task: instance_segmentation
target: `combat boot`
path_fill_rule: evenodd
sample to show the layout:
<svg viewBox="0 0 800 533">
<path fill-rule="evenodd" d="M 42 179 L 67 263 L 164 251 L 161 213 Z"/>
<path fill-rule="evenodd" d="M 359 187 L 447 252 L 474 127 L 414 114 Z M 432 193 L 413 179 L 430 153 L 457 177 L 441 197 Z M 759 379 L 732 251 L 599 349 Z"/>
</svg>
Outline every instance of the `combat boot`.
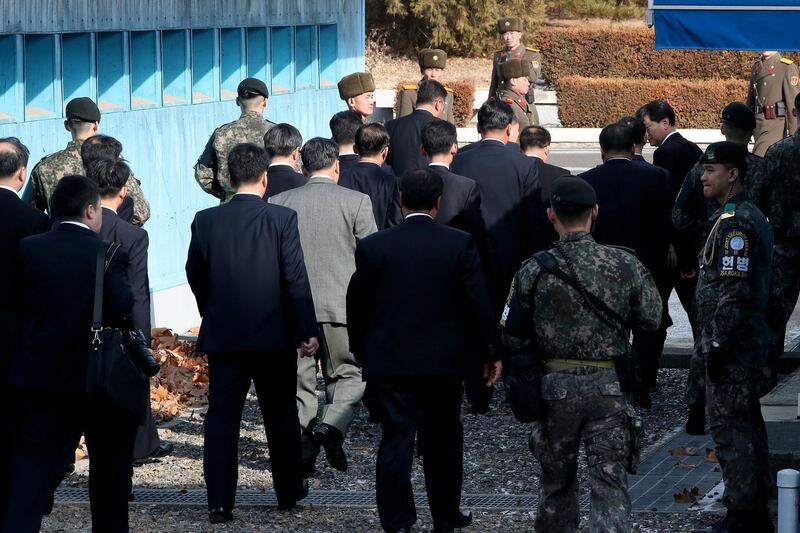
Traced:
<svg viewBox="0 0 800 533">
<path fill-rule="evenodd" d="M 694 533 L 774 533 L 774 525 L 767 509 L 762 511 L 737 511 L 729 510 L 723 519 L 706 528 L 695 529 Z"/>
<path fill-rule="evenodd" d="M 689 414 L 687 422 L 685 426 L 685 432 L 691 435 L 701 435 L 705 434 L 705 402 L 699 402 L 689 406 Z"/>
</svg>

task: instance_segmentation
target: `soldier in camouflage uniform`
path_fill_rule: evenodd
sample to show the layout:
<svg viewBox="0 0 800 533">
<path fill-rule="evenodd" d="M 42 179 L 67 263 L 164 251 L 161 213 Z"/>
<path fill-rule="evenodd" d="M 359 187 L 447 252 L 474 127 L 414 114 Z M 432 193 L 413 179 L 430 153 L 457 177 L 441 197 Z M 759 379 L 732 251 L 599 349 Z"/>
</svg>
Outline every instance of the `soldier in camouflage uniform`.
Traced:
<svg viewBox="0 0 800 533">
<path fill-rule="evenodd" d="M 770 533 L 773 529 L 767 506 L 770 483 L 766 430 L 759 405 L 759 384 L 763 367 L 766 363 L 770 333 L 765 317 L 771 272 L 773 233 L 765 217 L 747 197 L 741 179 L 747 168 L 747 149 L 740 144 L 724 141 L 709 145 L 700 162 L 705 169 L 702 178 L 704 195 L 720 205 L 700 256 L 698 282 L 695 301 L 697 325 L 694 349 L 703 355 L 706 363 L 706 391 L 711 433 L 716 444 L 716 455 L 721 466 L 725 490 L 722 501 L 727 510 L 727 516 L 711 528 L 700 531 L 744 533 L 757 532 Z"/>
<path fill-rule="evenodd" d="M 529 77 L 530 67 L 528 63 L 517 59 L 513 59 L 500 64 L 498 68 L 500 77 L 503 83 L 503 88 L 498 91 L 497 98 L 509 104 L 513 110 L 518 123 L 518 131 L 533 125 L 538 125 L 539 121 L 538 114 L 535 105 L 527 102 L 524 96 L 527 92 L 530 85 Z"/>
<path fill-rule="evenodd" d="M 588 527 L 591 532 L 630 532 L 630 501 L 625 463 L 631 452 L 630 423 L 635 414 L 629 396 L 621 391 L 613 358 L 629 351 L 628 337 L 619 329 L 611 327 L 586 306 L 578 290 L 543 267 L 535 257 L 525 263 L 515 276 L 501 322 L 502 341 L 512 353 L 531 348 L 545 361 L 541 395 L 547 406 L 547 419 L 534 424 L 530 438 L 530 447 L 541 466 L 539 506 L 535 524 L 536 531 L 552 533 L 577 531 L 580 519 L 577 480 L 577 458 L 581 440 L 585 444 L 592 495 L 592 507 Z M 549 254 L 560 270 L 579 280 L 585 288 L 637 329 L 655 330 L 661 322 L 662 299 L 647 268 L 626 250 L 597 244 L 588 232 L 598 211 L 594 189 L 581 178 L 563 177 L 555 180 L 548 217 L 561 237 L 555 248 L 538 254 Z"/>
<path fill-rule="evenodd" d="M 493 67 L 489 91 L 489 98 L 496 97 L 499 89 L 501 89 L 501 82 L 498 65 L 512 59 L 518 59 L 530 63 L 530 71 L 529 78 L 530 84 L 525 96 L 526 101 L 531 105 L 535 103 L 534 88 L 535 81 L 541 76 L 541 62 L 542 58 L 539 49 L 526 47 L 522 42 L 523 34 L 523 20 L 517 16 L 498 19 L 497 30 L 502 36 L 505 43 L 505 48 L 493 54 Z"/>
<path fill-rule="evenodd" d="M 31 173 L 30 182 L 31 204 L 43 211 L 48 210 L 50 197 L 58 181 L 66 175 L 86 175 L 81 157 L 81 147 L 84 141 L 97 133 L 100 119 L 100 111 L 94 101 L 85 97 L 79 97 L 68 102 L 65 111 L 66 119 L 64 123 L 65 129 L 71 133 L 72 139 L 65 149 L 46 156 L 39 161 Z M 143 225 L 150 217 L 149 204 L 143 194 L 138 180 L 131 174 L 126 186 L 134 203 L 134 212 L 132 223 L 139 226 Z"/>
<path fill-rule="evenodd" d="M 777 370 L 779 359 L 784 350 L 786 326 L 797 303 L 800 292 L 800 129 L 791 136 L 778 142 L 768 150 L 765 158 L 769 174 L 774 185 L 774 195 L 781 200 L 782 214 L 777 222 L 773 221 L 774 216 L 770 213 L 770 221 L 775 229 L 775 239 L 768 319 L 773 335 L 773 341 L 770 347 L 770 384 L 774 384 L 777 377 Z M 793 115 L 800 115 L 800 94 L 795 97 Z"/>
<path fill-rule="evenodd" d="M 230 181 L 227 160 L 227 156 L 233 147 L 241 143 L 252 143 L 264 148 L 264 135 L 275 124 L 262 116 L 267 104 L 269 94 L 265 83 L 255 78 L 245 78 L 238 86 L 236 103 L 241 109 L 241 115 L 239 119 L 219 127 L 214 131 L 194 168 L 196 181 L 205 192 L 220 199 L 222 204 L 228 201 L 235 195 L 235 190 Z"/>
<path fill-rule="evenodd" d="M 440 79 L 446 66 L 447 55 L 442 49 L 426 49 L 419 51 L 418 58 L 422 80 L 430 80 L 441 81 Z M 416 108 L 418 84 L 409 84 L 401 87 L 397 97 L 397 118 L 411 114 Z M 444 105 L 444 109 L 439 117 L 455 125 L 455 120 L 453 112 L 454 98 L 453 90 L 443 84 L 447 94 Z"/>
<path fill-rule="evenodd" d="M 799 77 L 798 68 L 791 59 L 783 58 L 777 51 L 765 51 L 752 67 L 747 98 L 747 104 L 755 113 L 757 124 L 756 128 L 754 153 L 763 157 L 770 146 L 789 135 L 793 134 L 797 128 L 797 117 L 791 112 L 795 95 L 798 94 Z"/>
</svg>

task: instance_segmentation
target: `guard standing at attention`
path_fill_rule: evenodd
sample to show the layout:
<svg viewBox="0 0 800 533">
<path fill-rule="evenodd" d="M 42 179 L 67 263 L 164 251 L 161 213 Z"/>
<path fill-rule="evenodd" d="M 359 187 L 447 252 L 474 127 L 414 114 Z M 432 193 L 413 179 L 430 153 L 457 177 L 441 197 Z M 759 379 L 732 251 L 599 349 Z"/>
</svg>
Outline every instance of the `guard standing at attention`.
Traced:
<svg viewBox="0 0 800 533">
<path fill-rule="evenodd" d="M 489 92 L 489 98 L 496 96 L 498 91 L 501 87 L 498 65 L 512 59 L 518 59 L 529 63 L 531 68 L 529 77 L 530 85 L 525 97 L 528 104 L 533 104 L 535 100 L 534 93 L 534 82 L 541 76 L 541 62 L 542 58 L 539 49 L 526 47 L 522 42 L 523 34 L 523 20 L 517 16 L 498 19 L 497 28 L 498 32 L 502 35 L 505 45 L 504 49 L 494 53 L 493 60 L 493 67 Z"/>
<path fill-rule="evenodd" d="M 580 444 L 584 440 L 588 465 L 592 504 L 588 527 L 591 532 L 629 532 L 631 507 L 626 470 L 636 455 L 632 427 L 635 414 L 629 395 L 622 390 L 620 383 L 621 372 L 615 372 L 615 357 L 631 354 L 628 340 L 631 328 L 653 331 L 659 326 L 662 314 L 662 300 L 654 281 L 646 267 L 626 250 L 597 244 L 589 232 L 598 213 L 595 189 L 580 177 L 562 177 L 555 181 L 547 215 L 560 237 L 552 249 L 535 254 L 516 274 L 500 323 L 503 343 L 512 353 L 533 352 L 543 361 L 541 396 L 546 404 L 546 418 L 533 425 L 529 445 L 541 466 L 541 494 L 535 524 L 536 532 L 577 531 L 580 520 L 577 479 L 577 461 Z"/>
<path fill-rule="evenodd" d="M 363 121 L 365 121 L 374 113 L 374 96 L 375 86 L 373 77 L 370 73 L 360 72 L 347 75 L 338 82 L 338 89 L 340 97 L 347 105 L 349 110 L 357 112 L 361 115 Z"/>
<path fill-rule="evenodd" d="M 497 98 L 509 104 L 514 112 L 520 130 L 533 125 L 538 125 L 539 119 L 535 104 L 529 103 L 526 99 L 531 83 L 529 79 L 530 73 L 530 64 L 517 58 L 498 65 L 500 79 L 503 81 L 503 87 L 497 92 Z"/>
<path fill-rule="evenodd" d="M 725 486 L 722 503 L 728 511 L 723 520 L 708 529 L 697 531 L 742 533 L 755 531 L 769 533 L 774 530 L 767 504 L 771 480 L 768 457 L 767 434 L 759 403 L 759 383 L 767 357 L 770 335 L 766 317 L 772 262 L 773 232 L 765 217 L 746 196 L 741 179 L 747 168 L 747 149 L 740 144 L 725 141 L 710 144 L 700 160 L 705 170 L 702 179 L 704 196 L 717 200 L 719 206 L 714 223 L 700 255 L 699 274 L 695 301 L 697 326 L 694 348 L 704 356 L 706 364 L 706 391 L 710 427 Z"/>
<path fill-rule="evenodd" d="M 443 50 L 426 48 L 419 52 L 418 58 L 422 80 L 434 80 L 442 83 L 440 79 L 446 66 L 447 55 Z M 408 84 L 402 86 L 397 97 L 397 118 L 411 114 L 416 108 L 418 84 Z M 454 95 L 453 90 L 446 86 L 447 96 L 444 103 L 444 110 L 441 115 L 440 118 L 449 122 L 455 125 L 455 120 L 453 112 L 454 100 Z"/>
<path fill-rule="evenodd" d="M 230 181 L 227 158 L 233 147 L 241 143 L 251 143 L 264 148 L 264 135 L 275 124 L 262 116 L 266 108 L 269 94 L 266 84 L 261 80 L 254 78 L 245 78 L 238 86 L 236 104 L 242 109 L 240 118 L 217 128 L 211 136 L 195 167 L 195 178 L 205 192 L 220 199 L 222 204 L 229 201 L 236 192 Z"/>
<path fill-rule="evenodd" d="M 791 113 L 795 96 L 798 92 L 800 79 L 797 66 L 791 59 L 783 58 L 777 51 L 765 51 L 752 67 L 749 82 L 747 102 L 756 115 L 755 145 L 754 154 L 763 157 L 770 146 L 776 142 L 794 133 L 797 128 L 797 117 Z"/>
</svg>

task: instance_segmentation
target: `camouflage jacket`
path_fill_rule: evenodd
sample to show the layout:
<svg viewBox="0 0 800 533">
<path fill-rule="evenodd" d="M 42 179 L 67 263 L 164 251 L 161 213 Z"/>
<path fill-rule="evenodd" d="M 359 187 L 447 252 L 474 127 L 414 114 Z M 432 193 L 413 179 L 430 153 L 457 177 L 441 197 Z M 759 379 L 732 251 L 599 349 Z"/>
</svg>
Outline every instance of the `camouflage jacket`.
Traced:
<svg viewBox="0 0 800 533">
<path fill-rule="evenodd" d="M 529 259 L 515 275 L 501 321 L 502 342 L 513 352 L 521 350 L 534 341 L 538 353 L 544 358 L 609 359 L 628 352 L 628 339 L 623 337 L 618 329 L 610 327 L 585 305 L 577 290 L 551 273 L 544 273 L 536 259 Z M 643 264 L 631 254 L 621 249 L 597 244 L 590 234 L 582 232 L 567 233 L 560 239 L 572 261 L 577 275 L 587 290 L 601 300 L 635 328 L 642 330 L 655 330 L 662 321 L 662 301 L 651 275 Z M 561 270 L 569 272 L 566 262 L 555 248 L 549 251 L 555 257 Z"/>
<path fill-rule="evenodd" d="M 228 154 L 233 147 L 241 143 L 252 143 L 264 147 L 264 135 L 275 124 L 263 118 L 260 113 L 252 111 L 243 112 L 239 119 L 221 126 L 214 131 L 206 145 L 204 150 L 194 168 L 195 172 L 195 178 L 204 191 L 220 199 L 222 203 L 226 202 L 235 195 L 235 190 L 230 183 L 227 161 Z"/>
<path fill-rule="evenodd" d="M 772 268 L 773 232 L 765 217 L 742 193 L 733 198 L 713 216 L 715 222 L 701 252 L 699 275 L 695 298 L 697 330 L 695 345 L 698 353 L 707 354 L 712 342 L 716 342 L 723 348 L 744 349 L 769 342 L 770 335 L 765 316 Z"/>
<path fill-rule="evenodd" d="M 49 209 L 49 200 L 59 179 L 71 175 L 85 175 L 81 154 L 82 140 L 71 140 L 65 149 L 44 157 L 36 165 L 30 175 L 30 187 L 32 191 L 30 200 L 32 205 L 38 209 L 45 211 Z M 126 185 L 134 206 L 134 212 L 132 223 L 141 227 L 150 217 L 150 206 L 141 189 L 139 182 L 132 172 Z"/>
<path fill-rule="evenodd" d="M 774 188 L 774 193 L 779 200 L 782 213 L 777 222 L 772 222 L 773 214 L 769 213 L 771 223 L 775 231 L 776 238 L 787 237 L 800 238 L 800 130 L 791 136 L 772 145 L 768 150 L 765 156 L 767 170 Z"/>
</svg>

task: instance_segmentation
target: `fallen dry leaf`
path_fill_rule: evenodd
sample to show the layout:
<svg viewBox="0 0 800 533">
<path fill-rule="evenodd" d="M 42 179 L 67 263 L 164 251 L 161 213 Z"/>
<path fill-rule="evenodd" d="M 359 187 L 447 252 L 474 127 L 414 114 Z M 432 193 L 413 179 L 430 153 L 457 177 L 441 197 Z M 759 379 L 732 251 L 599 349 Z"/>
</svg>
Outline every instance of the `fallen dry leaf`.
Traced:
<svg viewBox="0 0 800 533">
<path fill-rule="evenodd" d="M 688 503 L 693 504 L 700 498 L 699 490 L 696 486 L 688 490 L 685 488 L 679 493 L 673 494 L 675 502 L 680 503 Z"/>
<path fill-rule="evenodd" d="M 682 461 L 679 461 L 674 464 L 675 467 L 685 469 L 692 469 L 696 467 L 697 466 L 689 463 L 686 463 Z"/>
<path fill-rule="evenodd" d="M 712 463 L 717 463 L 718 459 L 716 454 L 716 450 L 711 448 L 706 448 L 705 451 L 706 456 L 705 461 L 705 462 Z"/>
<path fill-rule="evenodd" d="M 669 454 L 675 456 L 695 456 L 699 453 L 699 448 L 695 447 L 679 447 L 668 450 Z"/>
</svg>

